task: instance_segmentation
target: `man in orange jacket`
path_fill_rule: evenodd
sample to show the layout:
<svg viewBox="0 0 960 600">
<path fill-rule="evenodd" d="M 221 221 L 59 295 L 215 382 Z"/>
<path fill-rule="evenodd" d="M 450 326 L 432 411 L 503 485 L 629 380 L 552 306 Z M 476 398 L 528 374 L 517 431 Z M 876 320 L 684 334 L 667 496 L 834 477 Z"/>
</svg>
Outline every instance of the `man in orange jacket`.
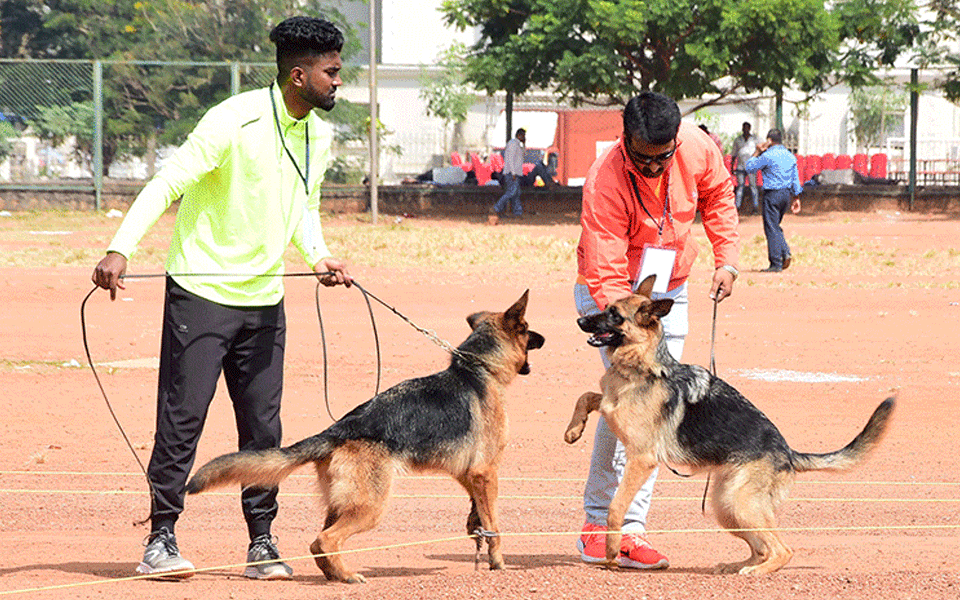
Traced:
<svg viewBox="0 0 960 600">
<path fill-rule="evenodd" d="M 674 100 L 657 93 L 644 92 L 629 101 L 623 111 L 624 131 L 622 138 L 593 163 L 583 187 L 580 239 L 577 252 L 578 277 L 574 292 L 578 311 L 582 316 L 599 312 L 612 302 L 627 295 L 649 274 L 657 274 L 654 298 L 673 298 L 673 309 L 663 318 L 664 337 L 669 350 L 679 361 L 688 327 L 687 280 L 698 251 L 691 229 L 698 211 L 713 250 L 715 267 L 709 298 L 721 300 L 729 296 L 738 273 L 738 219 L 733 189 L 718 146 L 693 124 L 682 123 L 679 108 Z M 577 544 L 584 562 L 605 563 L 605 537 L 607 510 L 623 474 L 625 459 L 623 448 L 601 417 L 598 424 L 589 474 L 584 493 L 585 523 Z M 625 518 L 619 565 L 624 567 L 654 569 L 667 567 L 670 562 L 643 537 L 657 470 L 633 499 Z M 600 350 L 605 367 L 609 366 L 605 353 Z"/>
</svg>

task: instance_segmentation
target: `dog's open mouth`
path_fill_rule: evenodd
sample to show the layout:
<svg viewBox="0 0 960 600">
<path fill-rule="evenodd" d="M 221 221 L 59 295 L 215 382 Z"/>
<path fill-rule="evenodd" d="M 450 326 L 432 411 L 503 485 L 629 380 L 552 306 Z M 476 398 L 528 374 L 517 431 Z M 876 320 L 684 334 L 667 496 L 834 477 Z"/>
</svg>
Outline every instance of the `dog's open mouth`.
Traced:
<svg viewBox="0 0 960 600">
<path fill-rule="evenodd" d="M 588 344 L 595 347 L 614 346 L 619 346 L 622 340 L 622 336 L 619 332 L 613 331 L 608 331 L 604 332 L 598 332 L 591 336 L 587 341 Z"/>
</svg>

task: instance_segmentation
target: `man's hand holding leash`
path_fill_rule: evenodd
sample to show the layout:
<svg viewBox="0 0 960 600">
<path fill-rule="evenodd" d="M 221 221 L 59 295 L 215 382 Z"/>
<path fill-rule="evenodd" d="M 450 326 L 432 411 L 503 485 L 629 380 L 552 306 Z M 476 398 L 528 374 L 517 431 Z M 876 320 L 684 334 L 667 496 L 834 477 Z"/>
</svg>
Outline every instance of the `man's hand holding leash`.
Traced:
<svg viewBox="0 0 960 600">
<path fill-rule="evenodd" d="M 719 302 L 732 294 L 733 285 L 739 273 L 737 269 L 731 265 L 723 265 L 715 271 L 709 296 L 713 300 Z"/>
<path fill-rule="evenodd" d="M 126 271 L 127 265 L 127 258 L 118 252 L 109 252 L 96 266 L 92 276 L 92 282 L 96 285 L 102 288 L 110 291 L 110 299 L 115 300 L 118 288 L 122 290 L 126 288 L 123 283 L 123 277 Z"/>
<path fill-rule="evenodd" d="M 317 279 L 325 286 L 330 287 L 342 284 L 349 288 L 352 285 L 353 281 L 346 268 L 346 264 L 341 260 L 331 257 L 327 257 L 317 262 L 313 267 L 313 271 L 318 274 Z"/>
</svg>

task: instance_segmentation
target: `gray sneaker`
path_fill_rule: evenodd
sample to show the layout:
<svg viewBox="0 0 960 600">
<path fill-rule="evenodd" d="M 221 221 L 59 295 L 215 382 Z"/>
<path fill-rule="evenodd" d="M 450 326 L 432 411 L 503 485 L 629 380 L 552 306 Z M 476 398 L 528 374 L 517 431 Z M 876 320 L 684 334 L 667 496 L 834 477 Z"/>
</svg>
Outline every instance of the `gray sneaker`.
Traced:
<svg viewBox="0 0 960 600">
<path fill-rule="evenodd" d="M 248 565 L 243 573 L 245 577 L 256 579 L 290 579 L 293 573 L 292 569 L 286 564 L 280 560 L 279 552 L 275 544 L 275 539 L 269 534 L 262 534 L 253 540 L 248 549 L 246 563 L 256 563 Z"/>
<path fill-rule="evenodd" d="M 194 575 L 194 565 L 180 555 L 175 536 L 166 527 L 162 527 L 159 531 L 153 532 L 144 540 L 145 549 L 143 559 L 136 570 L 138 574 L 155 575 L 162 577 L 180 579 L 185 579 Z"/>
</svg>

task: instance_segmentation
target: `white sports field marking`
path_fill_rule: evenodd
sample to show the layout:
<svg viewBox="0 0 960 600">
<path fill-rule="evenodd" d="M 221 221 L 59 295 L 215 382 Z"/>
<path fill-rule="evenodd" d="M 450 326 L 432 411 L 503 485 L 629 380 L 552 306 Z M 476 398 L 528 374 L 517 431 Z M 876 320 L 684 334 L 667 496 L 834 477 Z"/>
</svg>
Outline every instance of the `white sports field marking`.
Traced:
<svg viewBox="0 0 960 600">
<path fill-rule="evenodd" d="M 781 369 L 740 369 L 731 371 L 742 377 L 750 379 L 773 382 L 829 383 L 844 382 L 859 382 L 867 380 L 867 378 L 850 375 L 843 375 L 834 373 L 814 372 L 804 372 Z"/>
</svg>

